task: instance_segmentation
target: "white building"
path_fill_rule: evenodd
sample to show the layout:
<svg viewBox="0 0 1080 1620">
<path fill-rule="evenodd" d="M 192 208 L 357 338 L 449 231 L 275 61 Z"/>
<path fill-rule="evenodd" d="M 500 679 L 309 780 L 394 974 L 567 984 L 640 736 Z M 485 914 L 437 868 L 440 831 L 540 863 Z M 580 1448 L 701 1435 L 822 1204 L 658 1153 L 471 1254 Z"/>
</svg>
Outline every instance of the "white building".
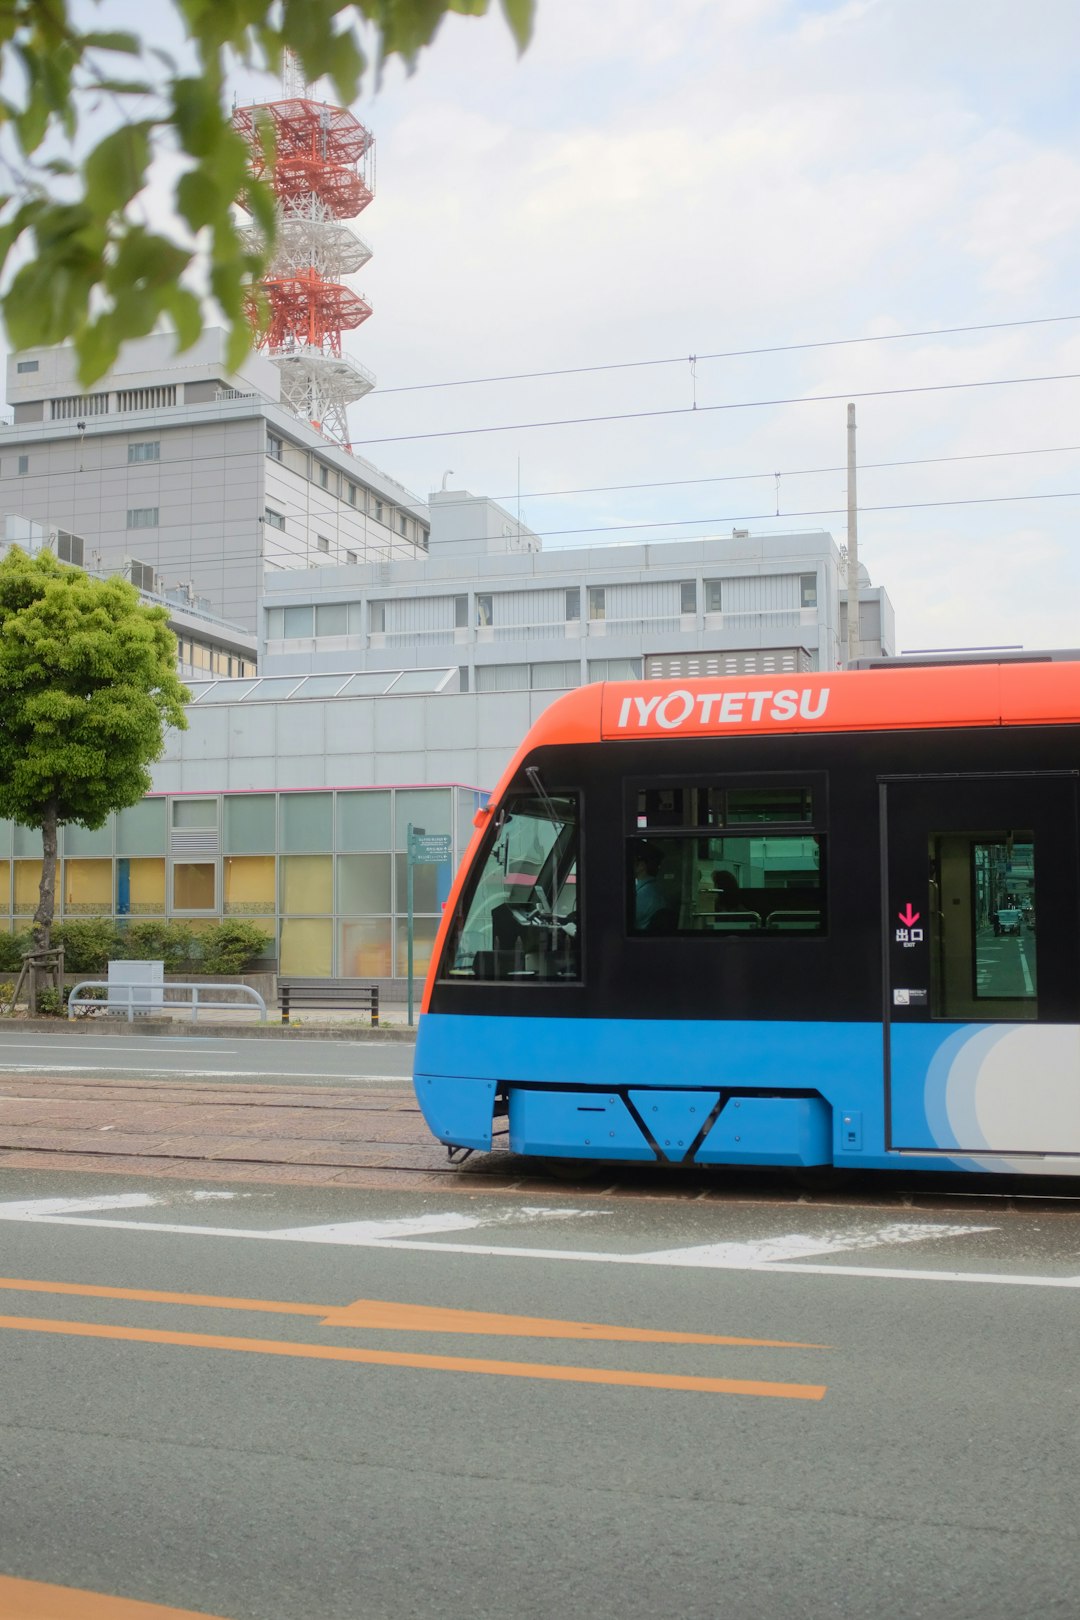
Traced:
<svg viewBox="0 0 1080 1620">
<path fill-rule="evenodd" d="M 495 503 L 460 490 L 430 495 L 431 532 L 428 553 L 410 560 L 267 576 L 259 636 L 265 674 L 361 671 L 457 665 L 459 691 L 562 690 L 596 679 L 797 671 L 836 668 L 846 654 L 846 596 L 841 553 L 830 535 L 821 530 L 759 536 L 740 529 L 727 536 L 649 544 L 632 543 L 543 551 L 538 537 Z M 859 656 L 894 652 L 892 604 L 861 570 Z"/>
<path fill-rule="evenodd" d="M 86 566 L 105 573 L 123 572 L 157 593 L 178 589 L 207 602 L 211 613 L 253 631 L 265 578 L 284 569 L 416 558 L 428 544 L 427 505 L 377 468 L 324 438 L 280 404 L 280 373 L 263 355 L 251 354 L 236 373 L 225 365 L 225 333 L 211 329 L 184 355 L 174 356 L 172 336 L 154 335 L 128 345 L 114 370 L 88 393 L 78 390 L 74 350 L 69 346 L 21 351 L 7 360 L 7 398 L 14 422 L 0 428 L 0 511 L 82 540 Z"/>
</svg>

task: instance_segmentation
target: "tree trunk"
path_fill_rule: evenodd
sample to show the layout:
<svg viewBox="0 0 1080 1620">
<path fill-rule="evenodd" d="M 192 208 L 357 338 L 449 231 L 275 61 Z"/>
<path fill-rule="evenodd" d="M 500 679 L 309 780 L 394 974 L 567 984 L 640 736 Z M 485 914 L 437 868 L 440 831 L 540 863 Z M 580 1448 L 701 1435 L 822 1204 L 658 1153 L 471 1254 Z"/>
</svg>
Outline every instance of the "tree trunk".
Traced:
<svg viewBox="0 0 1080 1620">
<path fill-rule="evenodd" d="M 50 800 L 46 807 L 41 826 L 43 845 L 43 860 L 38 906 L 34 916 L 33 941 L 34 949 L 38 951 L 48 950 L 51 945 L 51 931 L 55 910 L 55 898 L 58 838 L 57 827 L 57 803 Z"/>
</svg>

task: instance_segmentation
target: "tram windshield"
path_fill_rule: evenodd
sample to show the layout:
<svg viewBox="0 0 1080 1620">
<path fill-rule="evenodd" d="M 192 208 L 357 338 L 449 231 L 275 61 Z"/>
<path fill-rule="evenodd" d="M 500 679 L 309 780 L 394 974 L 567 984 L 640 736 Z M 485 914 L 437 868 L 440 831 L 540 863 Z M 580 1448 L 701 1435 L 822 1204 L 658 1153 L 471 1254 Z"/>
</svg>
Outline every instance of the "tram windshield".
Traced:
<svg viewBox="0 0 1080 1620">
<path fill-rule="evenodd" d="M 579 840 L 579 806 L 576 794 L 548 797 L 546 793 L 511 797 L 500 812 L 494 842 L 470 889 L 464 894 L 444 952 L 441 976 L 453 979 L 508 980 L 578 980 L 581 972 L 577 877 Z"/>
</svg>

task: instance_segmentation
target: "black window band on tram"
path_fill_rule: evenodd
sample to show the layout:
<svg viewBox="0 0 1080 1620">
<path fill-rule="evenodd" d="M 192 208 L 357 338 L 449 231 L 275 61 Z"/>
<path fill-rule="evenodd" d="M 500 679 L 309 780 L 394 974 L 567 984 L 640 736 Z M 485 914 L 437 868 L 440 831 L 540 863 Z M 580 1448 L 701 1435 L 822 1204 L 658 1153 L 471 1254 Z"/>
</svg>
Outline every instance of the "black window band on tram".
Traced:
<svg viewBox="0 0 1080 1620">
<path fill-rule="evenodd" d="M 825 934 L 825 897 L 824 782 L 772 777 L 751 782 L 722 779 L 632 781 L 627 783 L 627 933 L 632 937 L 661 935 L 694 938 Z"/>
<path fill-rule="evenodd" d="M 550 797 L 537 776 L 538 791 L 511 795 L 496 813 L 492 842 L 462 897 L 444 951 L 439 975 L 442 980 L 500 982 L 521 985 L 553 981 L 574 982 L 581 979 L 581 941 L 578 918 L 578 880 L 580 800 L 576 793 L 556 793 Z"/>
</svg>

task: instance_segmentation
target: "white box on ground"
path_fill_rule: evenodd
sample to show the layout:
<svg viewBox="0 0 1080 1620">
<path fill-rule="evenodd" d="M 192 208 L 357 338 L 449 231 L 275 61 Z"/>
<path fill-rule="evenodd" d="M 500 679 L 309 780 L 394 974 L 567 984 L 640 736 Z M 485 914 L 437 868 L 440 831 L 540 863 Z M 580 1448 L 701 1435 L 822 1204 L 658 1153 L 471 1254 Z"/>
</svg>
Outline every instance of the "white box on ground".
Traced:
<svg viewBox="0 0 1080 1620">
<path fill-rule="evenodd" d="M 130 1003 L 136 1017 L 161 1010 L 164 1004 L 164 960 L 113 960 L 108 964 L 108 1007 L 110 1012 L 127 1013 Z"/>
</svg>

